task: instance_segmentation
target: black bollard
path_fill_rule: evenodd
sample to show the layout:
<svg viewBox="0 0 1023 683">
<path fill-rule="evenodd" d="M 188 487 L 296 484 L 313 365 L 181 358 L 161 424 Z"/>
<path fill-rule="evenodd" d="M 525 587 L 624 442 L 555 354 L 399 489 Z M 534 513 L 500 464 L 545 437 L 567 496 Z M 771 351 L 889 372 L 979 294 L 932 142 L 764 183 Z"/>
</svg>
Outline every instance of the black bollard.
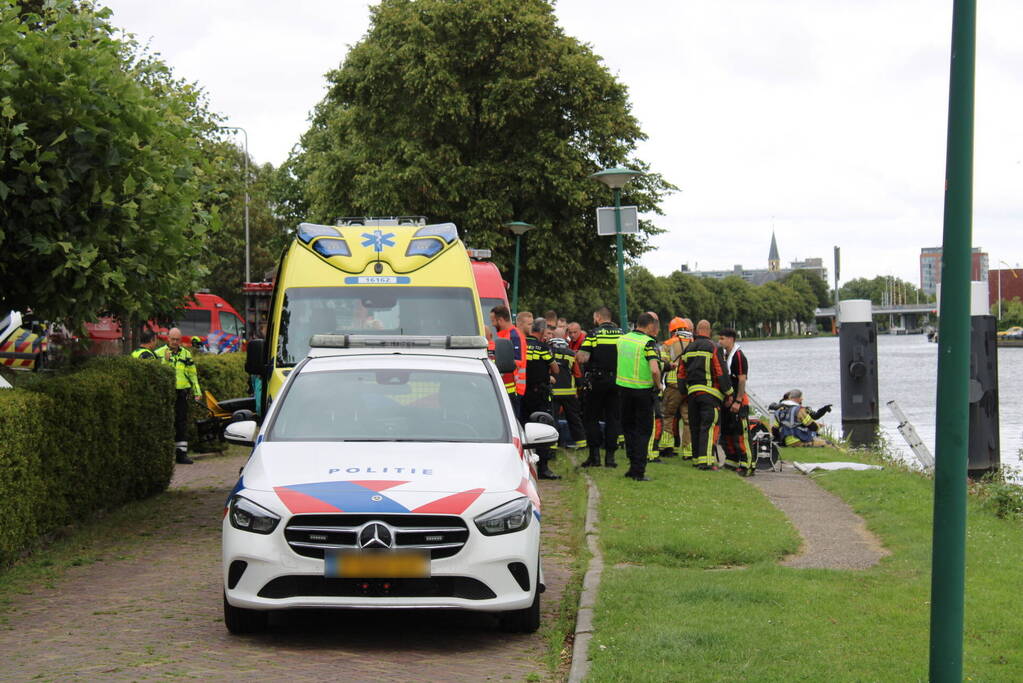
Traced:
<svg viewBox="0 0 1023 683">
<path fill-rule="evenodd" d="M 971 351 L 969 401 L 969 434 L 968 473 L 971 478 L 978 478 L 989 472 L 997 471 L 1000 466 L 999 409 L 996 333 L 997 322 L 995 317 L 989 314 L 987 305 L 988 295 L 986 282 L 971 282 Z"/>
<path fill-rule="evenodd" d="M 872 319 L 872 305 L 870 300 L 855 299 L 840 301 L 838 320 L 839 324 L 841 399 L 843 435 L 855 445 L 867 445 L 875 441 L 879 422 L 877 351 L 876 331 Z"/>
</svg>

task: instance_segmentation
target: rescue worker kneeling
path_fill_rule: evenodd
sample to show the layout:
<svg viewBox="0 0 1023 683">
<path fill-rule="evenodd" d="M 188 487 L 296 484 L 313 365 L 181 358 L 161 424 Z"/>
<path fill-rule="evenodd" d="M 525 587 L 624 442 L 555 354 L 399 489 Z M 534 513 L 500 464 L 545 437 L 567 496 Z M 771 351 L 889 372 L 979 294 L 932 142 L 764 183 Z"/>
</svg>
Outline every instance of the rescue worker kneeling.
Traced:
<svg viewBox="0 0 1023 683">
<path fill-rule="evenodd" d="M 775 418 L 779 426 L 779 435 L 785 447 L 822 447 L 827 445 L 826 441 L 819 437 L 820 425 L 815 421 L 831 410 L 831 404 L 827 405 L 816 411 L 812 412 L 802 405 L 803 397 L 801 390 L 795 389 L 788 392 L 775 411 Z"/>
<path fill-rule="evenodd" d="M 552 378 L 558 375 L 560 369 L 554 358 L 548 345 L 542 341 L 547 326 L 546 319 L 538 318 L 533 321 L 529 335 L 526 340 L 526 387 L 522 402 L 521 423 L 525 424 L 534 413 L 541 412 L 550 415 L 552 411 L 551 400 L 551 390 Z M 560 479 L 559 475 L 554 474 L 550 469 L 551 450 L 549 446 L 542 446 L 535 449 L 539 459 L 537 470 L 539 479 Z M 551 416 L 551 425 L 555 424 Z"/>
</svg>

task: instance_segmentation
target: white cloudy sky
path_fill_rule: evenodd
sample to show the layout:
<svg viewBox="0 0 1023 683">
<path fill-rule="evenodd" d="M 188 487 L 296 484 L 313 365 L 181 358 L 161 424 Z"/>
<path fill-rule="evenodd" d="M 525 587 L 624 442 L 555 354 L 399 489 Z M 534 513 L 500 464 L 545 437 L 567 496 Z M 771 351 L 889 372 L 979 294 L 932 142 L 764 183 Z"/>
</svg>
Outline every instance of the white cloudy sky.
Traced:
<svg viewBox="0 0 1023 683">
<path fill-rule="evenodd" d="M 638 154 L 682 190 L 662 204 L 666 215 L 657 222 L 667 230 L 643 261 L 654 273 L 667 274 L 686 262 L 693 268 L 765 267 L 772 226 L 784 261 L 822 256 L 830 270 L 834 245 L 842 246 L 842 279 L 888 273 L 917 283 L 919 248 L 941 243 L 951 0 L 731 0 L 725 3 L 690 0 L 558 0 L 555 9 L 565 32 L 591 45 L 612 72 L 629 87 L 634 112 L 648 136 Z M 183 77 L 203 84 L 215 109 L 249 132 L 250 151 L 258 162 L 281 163 L 306 127 L 309 110 L 325 95 L 323 74 L 339 64 L 368 28 L 368 4 L 360 0 L 103 0 L 114 12 L 113 22 L 148 42 Z M 974 243 L 990 253 L 991 265 L 1023 262 L 1023 241 L 1016 235 L 1023 208 L 1023 1 L 988 0 L 979 2 Z"/>
</svg>

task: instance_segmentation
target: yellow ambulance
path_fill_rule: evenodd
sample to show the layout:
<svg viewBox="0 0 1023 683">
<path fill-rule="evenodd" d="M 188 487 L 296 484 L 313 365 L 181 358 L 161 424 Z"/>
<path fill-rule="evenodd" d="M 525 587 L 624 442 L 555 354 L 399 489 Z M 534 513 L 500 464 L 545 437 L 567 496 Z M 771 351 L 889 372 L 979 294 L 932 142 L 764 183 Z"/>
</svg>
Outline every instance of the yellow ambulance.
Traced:
<svg viewBox="0 0 1023 683">
<path fill-rule="evenodd" d="M 257 394 L 257 405 L 262 407 L 277 394 L 288 372 L 307 355 L 312 334 L 400 335 L 485 335 L 470 259 L 453 223 L 427 224 L 423 217 L 340 219 L 337 225 L 300 224 L 292 244 L 284 251 L 277 269 L 263 344 L 250 342 L 247 371 L 262 378 L 263 398 Z"/>
</svg>

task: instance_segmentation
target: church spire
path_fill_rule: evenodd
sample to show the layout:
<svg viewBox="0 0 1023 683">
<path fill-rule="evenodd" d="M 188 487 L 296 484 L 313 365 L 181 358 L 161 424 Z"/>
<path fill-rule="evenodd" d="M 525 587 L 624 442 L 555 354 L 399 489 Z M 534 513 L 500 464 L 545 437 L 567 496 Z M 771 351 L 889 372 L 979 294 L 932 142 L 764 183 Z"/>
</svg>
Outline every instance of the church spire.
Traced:
<svg viewBox="0 0 1023 683">
<path fill-rule="evenodd" d="M 780 258 L 774 231 L 772 229 L 772 236 L 768 261 L 768 270 L 772 272 L 776 272 L 780 271 Z"/>
</svg>

